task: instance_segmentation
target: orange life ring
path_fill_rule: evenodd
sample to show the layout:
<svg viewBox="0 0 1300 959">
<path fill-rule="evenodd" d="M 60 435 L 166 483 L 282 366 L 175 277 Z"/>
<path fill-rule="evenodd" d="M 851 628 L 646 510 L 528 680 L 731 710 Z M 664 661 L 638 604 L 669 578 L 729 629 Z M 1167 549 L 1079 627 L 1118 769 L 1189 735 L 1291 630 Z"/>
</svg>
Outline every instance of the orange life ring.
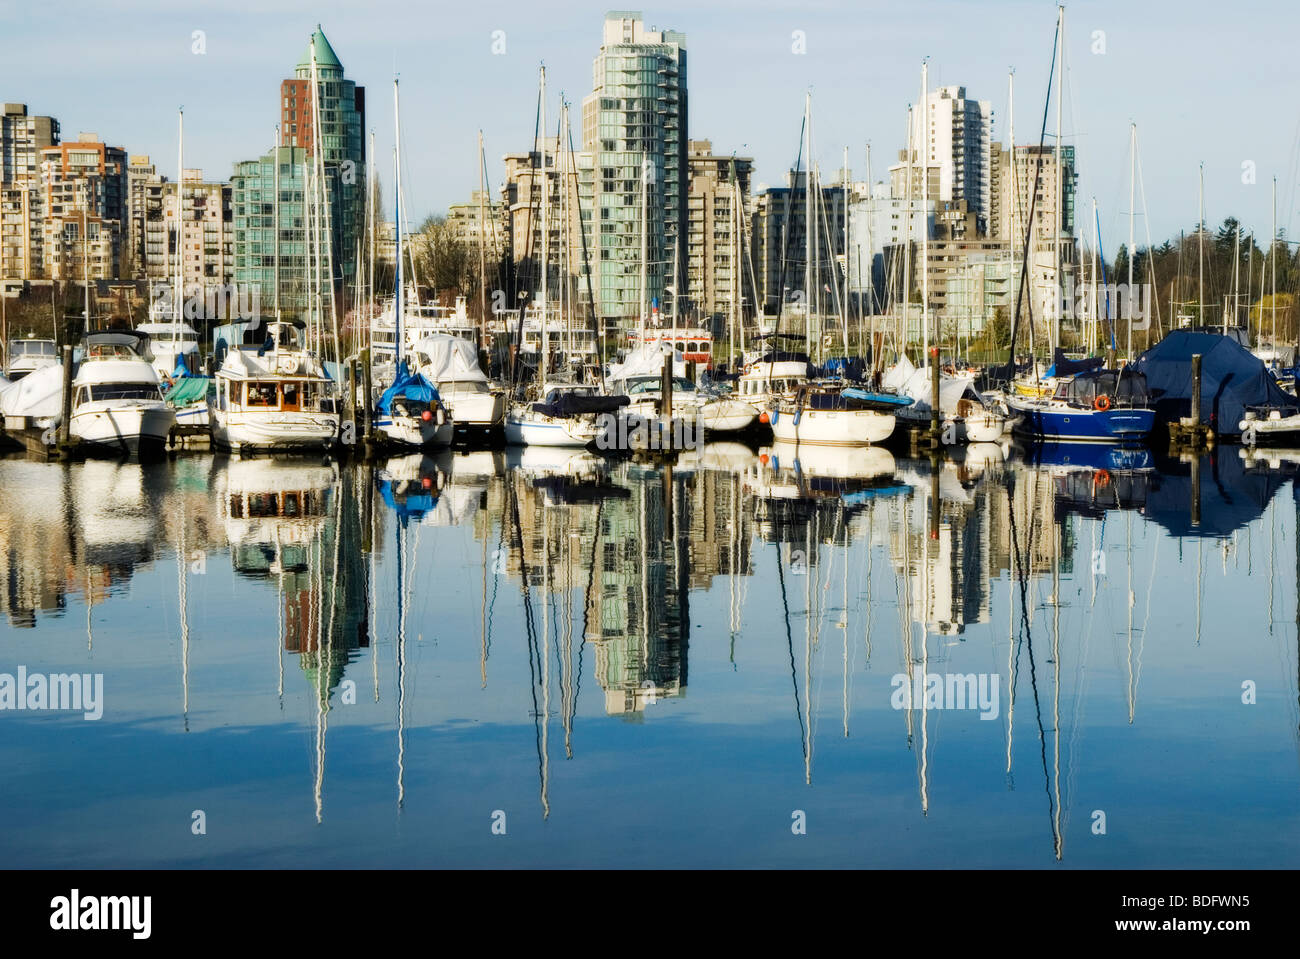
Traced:
<svg viewBox="0 0 1300 959">
<path fill-rule="evenodd" d="M 1100 489 L 1107 487 L 1110 483 L 1111 477 L 1108 471 L 1104 468 L 1097 471 L 1094 476 L 1094 486 Z"/>
<path fill-rule="evenodd" d="M 1093 403 L 1094 409 L 1100 412 L 1108 411 L 1111 407 L 1111 401 L 1109 395 L 1103 394 L 1096 397 Z"/>
</svg>

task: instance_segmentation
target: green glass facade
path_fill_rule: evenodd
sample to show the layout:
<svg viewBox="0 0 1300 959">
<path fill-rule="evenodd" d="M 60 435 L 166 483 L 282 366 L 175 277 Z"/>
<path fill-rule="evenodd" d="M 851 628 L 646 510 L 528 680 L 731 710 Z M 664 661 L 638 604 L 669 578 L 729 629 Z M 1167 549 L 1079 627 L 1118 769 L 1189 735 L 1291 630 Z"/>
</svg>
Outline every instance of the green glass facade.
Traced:
<svg viewBox="0 0 1300 959">
<path fill-rule="evenodd" d="M 274 309 L 278 273 L 280 309 L 285 316 L 303 317 L 312 291 L 308 258 L 304 182 L 313 160 L 314 127 L 312 87 L 312 55 L 314 49 L 321 147 L 334 287 L 338 302 L 345 302 L 356 272 L 357 256 L 364 229 L 365 186 L 367 178 L 364 138 L 364 89 L 344 78 L 343 67 L 322 31 L 318 27 L 291 78 L 282 81 L 280 92 L 280 143 L 262 158 L 236 163 L 232 184 L 234 227 L 235 283 L 258 286 L 264 311 Z M 276 188 L 276 166 L 279 170 L 279 192 Z"/>
</svg>

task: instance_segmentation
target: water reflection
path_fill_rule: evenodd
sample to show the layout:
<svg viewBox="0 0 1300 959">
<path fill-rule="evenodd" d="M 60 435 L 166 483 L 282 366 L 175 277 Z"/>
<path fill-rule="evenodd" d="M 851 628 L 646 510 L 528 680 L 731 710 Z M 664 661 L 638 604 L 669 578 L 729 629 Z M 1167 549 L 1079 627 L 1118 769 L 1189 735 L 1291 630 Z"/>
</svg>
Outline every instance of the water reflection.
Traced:
<svg viewBox="0 0 1300 959">
<path fill-rule="evenodd" d="M 1139 765 L 1153 741 L 1182 738 L 1175 702 L 1233 726 L 1239 714 L 1200 698 L 1217 685 L 1230 704 L 1245 677 L 1270 685 L 1268 717 L 1286 716 L 1242 751 L 1291 749 L 1291 764 L 1272 773 L 1285 790 L 1297 786 L 1297 641 L 1287 614 L 1300 573 L 1293 507 L 1277 494 L 1295 479 L 1298 459 L 1225 450 L 1185 461 L 1099 447 L 972 445 L 951 458 L 907 459 L 881 449 L 839 450 L 711 444 L 667 464 L 610 461 L 582 451 L 528 449 L 398 457 L 376 467 L 298 459 L 183 459 L 148 467 L 92 462 L 65 466 L 0 459 L 0 557 L 7 642 L 30 668 L 71 666 L 74 632 L 106 672 L 119 666 L 123 733 L 163 680 L 126 669 L 132 657 L 179 672 L 178 728 L 207 734 L 228 724 L 299 730 L 309 738 L 312 822 L 369 809 L 358 793 L 391 767 L 389 802 L 408 811 L 410 786 L 455 809 L 458 783 L 478 800 L 474 779 L 517 777 L 519 755 L 501 739 L 526 722 L 538 817 L 548 822 L 567 804 L 604 820 L 603 797 L 646 766 L 673 762 L 679 786 L 726 792 L 751 820 L 767 792 L 814 787 L 827 797 L 827 831 L 846 835 L 863 788 L 911 797 L 875 810 L 889 832 L 912 827 L 906 811 L 1019 835 L 993 864 L 1053 860 L 1128 865 L 1142 858 L 1130 849 L 1088 847 L 1092 813 L 1108 790 L 1159 789 Z M 994 723 L 923 695 L 891 709 L 891 676 L 982 675 L 1000 690 Z M 147 595 L 166 613 L 133 649 L 95 644 L 95 627 L 144 608 Z M 744 792 L 717 780 L 710 758 L 735 749 L 756 771 Z M 195 647 L 222 634 L 239 650 L 218 670 L 195 661 Z M 443 757 L 436 744 L 464 735 L 474 761 Z M 1211 642 L 1232 629 L 1256 640 L 1244 654 Z M 52 642 L 16 644 L 17 630 L 49 634 Z M 941 850 L 950 825 L 916 840 Z M 1215 647 L 1193 670 L 1184 659 L 1204 643 Z M 807 864 L 840 862 L 837 849 L 824 847 Z M 1139 694 L 1153 683 L 1160 697 L 1146 714 Z M 274 631 L 274 683 L 262 652 Z M 1276 809 L 1272 822 L 1294 828 L 1294 813 Z M 246 715 L 223 703 L 242 688 Z M 143 744 L 127 761 L 146 766 L 152 761 Z M 1115 754 L 1135 764 L 1121 773 L 1107 766 Z M 1160 861 L 1179 861 L 1170 834 Z M 1190 817 L 1212 815 L 1191 798 Z M 1143 731 L 1123 740 L 1113 725 Z"/>
</svg>

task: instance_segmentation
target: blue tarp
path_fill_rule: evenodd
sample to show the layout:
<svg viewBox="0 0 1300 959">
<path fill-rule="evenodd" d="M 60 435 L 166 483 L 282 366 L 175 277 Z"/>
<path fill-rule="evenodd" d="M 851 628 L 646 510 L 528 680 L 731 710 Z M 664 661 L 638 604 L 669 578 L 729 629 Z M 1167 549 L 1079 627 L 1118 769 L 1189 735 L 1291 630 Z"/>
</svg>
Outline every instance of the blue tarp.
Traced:
<svg viewBox="0 0 1300 959">
<path fill-rule="evenodd" d="M 841 395 L 847 399 L 858 400 L 865 402 L 893 406 L 904 407 L 912 405 L 914 401 L 910 398 L 893 394 L 878 393 L 856 388 L 845 388 Z"/>
<path fill-rule="evenodd" d="M 419 373 L 410 373 L 404 361 L 398 368 L 395 381 L 381 396 L 377 405 L 380 412 L 387 414 L 391 412 L 392 403 L 399 398 L 415 403 L 430 404 L 440 399 L 437 389 Z"/>
<path fill-rule="evenodd" d="M 1176 330 L 1138 358 L 1133 368 L 1145 375 L 1150 396 L 1160 422 L 1172 422 L 1190 414 L 1192 380 L 1191 359 L 1194 354 L 1202 355 L 1201 420 L 1221 434 L 1238 434 L 1239 425 L 1247 406 L 1295 406 L 1295 399 L 1280 388 L 1264 363 L 1233 338 L 1209 332 Z"/>
</svg>

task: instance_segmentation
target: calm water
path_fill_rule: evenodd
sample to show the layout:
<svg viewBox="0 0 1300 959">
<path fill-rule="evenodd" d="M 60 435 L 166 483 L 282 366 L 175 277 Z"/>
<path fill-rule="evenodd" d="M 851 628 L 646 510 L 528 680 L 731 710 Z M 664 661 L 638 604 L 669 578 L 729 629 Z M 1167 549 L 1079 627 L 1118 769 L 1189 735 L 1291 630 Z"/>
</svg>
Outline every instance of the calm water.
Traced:
<svg viewBox="0 0 1300 959">
<path fill-rule="evenodd" d="M 13 866 L 624 866 L 1141 867 L 1294 866 L 1300 851 L 1300 714 L 1297 707 L 1297 511 L 1293 462 L 1245 461 L 1233 447 L 1195 464 L 1088 449 L 970 449 L 962 463 L 899 459 L 881 450 L 811 454 L 714 444 L 669 470 L 561 452 L 479 453 L 396 459 L 377 470 L 305 460 L 231 460 L 196 454 L 155 466 L 0 461 L 0 674 L 102 673 L 102 719 L 71 711 L 0 711 L 0 861 Z M 907 704 L 900 673 L 938 675 L 936 697 Z"/>
</svg>

